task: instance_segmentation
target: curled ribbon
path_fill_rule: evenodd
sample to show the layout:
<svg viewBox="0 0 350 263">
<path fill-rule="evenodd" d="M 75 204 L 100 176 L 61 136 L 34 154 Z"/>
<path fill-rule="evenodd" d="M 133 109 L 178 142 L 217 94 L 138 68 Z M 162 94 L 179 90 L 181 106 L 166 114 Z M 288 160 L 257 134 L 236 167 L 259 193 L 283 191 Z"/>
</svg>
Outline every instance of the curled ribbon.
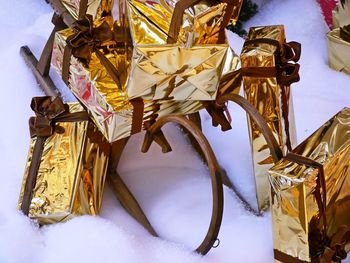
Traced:
<svg viewBox="0 0 350 263">
<path fill-rule="evenodd" d="M 103 43 L 113 40 L 113 32 L 107 22 L 103 21 L 99 26 L 95 27 L 93 25 L 93 19 L 91 15 L 87 15 L 82 19 L 75 21 L 73 25 L 74 33 L 67 38 L 67 42 L 66 46 L 64 50 L 62 72 L 62 78 L 67 85 L 69 84 L 69 74 L 70 60 L 72 55 L 77 58 L 86 65 L 90 62 L 93 51 L 100 61 L 102 65 L 106 68 L 107 72 L 121 90 L 121 85 L 119 77 L 119 72 L 114 66 L 103 54 L 99 49 L 102 47 Z"/>
</svg>

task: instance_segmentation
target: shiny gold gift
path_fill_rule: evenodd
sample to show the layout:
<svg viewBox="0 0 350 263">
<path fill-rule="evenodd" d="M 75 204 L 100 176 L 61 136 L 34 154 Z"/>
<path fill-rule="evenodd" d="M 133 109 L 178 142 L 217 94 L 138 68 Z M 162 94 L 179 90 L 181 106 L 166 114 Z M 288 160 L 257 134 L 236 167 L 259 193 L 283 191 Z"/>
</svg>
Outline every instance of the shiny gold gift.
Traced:
<svg viewBox="0 0 350 263">
<path fill-rule="evenodd" d="M 31 142 L 24 174 L 24 178 L 19 200 L 19 208 L 27 215 L 32 218 L 37 219 L 40 224 L 46 224 L 59 222 L 67 220 L 74 216 L 86 214 L 91 215 L 96 215 L 100 209 L 109 156 L 109 145 L 95 126 L 89 119 L 88 115 L 78 103 L 64 104 L 59 98 L 53 99 L 49 97 L 33 97 L 32 108 L 37 116 L 30 118 Z"/>
<path fill-rule="evenodd" d="M 338 5 L 335 8 L 332 13 L 333 21 L 333 28 L 344 27 L 342 26 L 349 25 L 350 23 L 350 1 L 348 0 L 344 0 L 344 3 L 340 3 L 339 1 Z"/>
<path fill-rule="evenodd" d="M 283 152 L 295 145 L 296 140 L 293 107 L 291 96 L 290 84 L 299 80 L 298 71 L 299 65 L 293 62 L 299 61 L 300 53 L 300 44 L 295 42 L 286 43 L 284 28 L 281 24 L 276 26 L 267 26 L 251 28 L 241 54 L 241 61 L 244 91 L 245 97 L 259 112 L 264 118 L 273 133 Z M 269 208 L 269 184 L 267 176 L 267 170 L 274 164 L 268 147 L 263 135 L 259 130 L 254 122 L 248 117 L 248 121 L 253 157 L 253 161 L 256 185 L 258 209 L 263 210 Z"/>
<path fill-rule="evenodd" d="M 173 114 L 179 114 L 183 115 L 193 113 L 203 108 L 202 104 L 198 101 L 190 101 L 178 102 L 170 100 L 153 100 L 129 99 L 127 94 L 125 85 L 127 73 L 130 68 L 128 64 L 128 55 L 125 48 L 121 47 L 112 40 L 111 32 L 108 31 L 108 20 L 95 20 L 95 25 L 92 29 L 91 19 L 78 21 L 75 29 L 68 29 L 57 32 L 53 48 L 52 63 L 53 66 L 66 82 L 73 93 L 78 99 L 87 109 L 97 126 L 110 143 L 138 132 L 145 128 L 145 124 L 153 123 L 157 117 Z M 226 77 L 233 73 L 232 69 L 236 69 L 238 62 L 237 56 L 233 56 L 232 62 L 227 69 Z"/>
<path fill-rule="evenodd" d="M 328 52 L 329 66 L 334 69 L 345 73 L 350 74 L 350 25 L 339 28 L 335 28 L 327 34 Z M 349 15 L 350 17 L 350 12 Z"/>
<path fill-rule="evenodd" d="M 132 59 L 130 63 L 130 71 L 125 84 L 129 99 L 140 97 L 147 99 L 200 100 L 215 100 L 220 79 L 222 75 L 236 66 L 233 53 L 228 44 L 225 32 L 225 26 L 229 23 L 231 18 L 236 19 L 243 1 L 239 0 L 219 1 L 182 1 L 158 0 L 151 2 L 139 0 L 126 0 L 120 8 L 128 19 L 121 17 L 120 22 L 120 28 L 130 27 L 132 42 L 129 47 L 132 51 Z"/>
<path fill-rule="evenodd" d="M 269 178 L 272 186 L 271 203 L 273 225 L 275 257 L 279 262 L 315 262 L 337 262 L 347 254 L 350 250 L 350 205 L 350 108 L 344 108 L 297 147 L 288 155 L 269 170 Z M 326 261 L 315 261 L 322 259 Z"/>
<path fill-rule="evenodd" d="M 94 19 L 99 18 L 104 15 L 106 15 L 111 14 L 114 0 L 57 0 L 55 1 L 60 1 L 63 5 L 74 18 L 77 19 L 83 18 L 86 14 L 88 14 L 92 15 Z"/>
</svg>

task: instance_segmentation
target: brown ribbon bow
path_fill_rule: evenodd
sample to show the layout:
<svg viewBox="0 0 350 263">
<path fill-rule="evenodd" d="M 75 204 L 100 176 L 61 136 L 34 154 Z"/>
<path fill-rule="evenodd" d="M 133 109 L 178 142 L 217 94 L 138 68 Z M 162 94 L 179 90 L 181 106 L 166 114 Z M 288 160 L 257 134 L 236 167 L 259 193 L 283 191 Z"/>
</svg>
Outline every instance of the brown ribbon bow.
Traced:
<svg viewBox="0 0 350 263">
<path fill-rule="evenodd" d="M 347 25 L 340 28 L 340 36 L 343 40 L 349 42 L 350 44 L 350 25 Z"/>
<path fill-rule="evenodd" d="M 349 227 L 345 225 L 341 225 L 338 229 L 336 233 L 330 238 L 329 245 L 325 246 L 325 248 L 323 254 L 318 258 L 313 261 L 313 263 L 328 263 L 335 262 L 339 263 L 348 256 L 345 250 L 345 246 L 347 241 L 346 237 L 349 231 Z"/>
<path fill-rule="evenodd" d="M 297 62 L 299 61 L 301 53 L 301 44 L 294 41 L 282 44 L 275 40 L 264 38 L 260 38 L 262 39 L 247 40 L 244 45 L 244 46 L 260 44 L 267 44 L 276 46 L 275 58 L 276 60 L 276 67 L 249 67 L 241 69 L 242 76 L 250 77 L 263 78 L 276 78 L 281 87 L 282 105 L 282 115 L 285 121 L 285 130 L 287 137 L 286 145 L 289 151 L 293 150 L 292 149 L 290 138 L 289 127 L 289 108 L 290 86 L 291 84 L 300 80 L 299 72 L 300 66 Z"/>
<path fill-rule="evenodd" d="M 32 110 L 36 113 L 36 117 L 32 117 L 29 119 L 30 133 L 31 137 L 39 136 L 43 137 L 47 137 L 53 134 L 54 129 L 51 123 L 52 120 L 58 116 L 66 111 L 66 108 L 61 99 L 58 97 L 51 101 L 51 97 L 35 97 L 32 99 L 31 106 Z"/>
<path fill-rule="evenodd" d="M 67 38 L 67 43 L 65 48 L 63 57 L 62 78 L 67 85 L 69 84 L 69 74 L 70 60 L 72 55 L 77 58 L 86 65 L 90 62 L 93 51 L 106 69 L 108 73 L 113 80 L 119 88 L 121 88 L 118 70 L 114 66 L 102 53 L 99 49 L 102 47 L 103 43 L 113 40 L 113 32 L 112 30 L 106 21 L 104 21 L 97 27 L 93 27 L 93 19 L 91 15 L 87 15 L 82 19 L 78 20 L 74 22 L 73 27 L 75 32 Z"/>
<path fill-rule="evenodd" d="M 68 105 L 64 104 L 59 97 L 54 98 L 52 97 L 46 96 L 44 97 L 34 97 L 31 103 L 31 107 L 36 114 L 36 117 L 31 117 L 29 121 L 31 137 L 37 137 L 35 142 L 34 149 L 33 149 L 31 162 L 28 170 L 28 174 L 24 188 L 21 209 L 25 215 L 29 215 L 29 209 L 32 198 L 32 192 L 36 183 L 37 175 L 46 138 L 52 135 L 57 129 L 55 123 L 59 121 L 64 122 L 86 121 L 90 119 L 86 111 L 73 113 L 69 113 L 69 109 Z"/>
</svg>

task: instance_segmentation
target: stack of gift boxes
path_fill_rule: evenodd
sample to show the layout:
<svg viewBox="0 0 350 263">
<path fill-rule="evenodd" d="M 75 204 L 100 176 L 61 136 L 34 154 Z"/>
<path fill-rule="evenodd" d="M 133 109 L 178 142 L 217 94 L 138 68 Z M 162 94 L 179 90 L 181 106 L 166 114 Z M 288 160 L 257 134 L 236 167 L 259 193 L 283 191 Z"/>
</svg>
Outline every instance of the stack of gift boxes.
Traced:
<svg viewBox="0 0 350 263">
<path fill-rule="evenodd" d="M 61 0 L 62 3 L 77 21 L 72 28 L 65 29 L 56 33 L 52 56 L 52 64 L 79 102 L 65 104 L 58 98 L 34 98 L 31 106 L 37 116 L 30 119 L 31 142 L 19 204 L 22 211 L 42 224 L 64 221 L 76 215 L 86 214 L 97 215 L 101 206 L 103 189 L 109 158 L 110 144 L 146 129 L 162 116 L 191 114 L 205 108 L 215 117 L 215 107 L 211 107 L 217 98 L 228 93 L 238 94 L 242 81 L 245 99 L 253 106 L 265 120 L 282 152 L 285 157 L 276 163 L 273 159 L 264 134 L 248 116 L 248 121 L 259 210 L 263 211 L 271 207 L 273 225 L 275 258 L 277 262 L 339 262 L 350 249 L 350 189 L 350 109 L 344 109 L 325 124 L 296 148 L 295 125 L 290 85 L 299 80 L 300 43 L 286 42 L 284 27 L 280 25 L 251 28 L 249 32 L 239 60 L 228 44 L 224 29 L 228 23 L 236 20 L 242 1 L 197 1 L 194 8 L 189 9 L 190 5 L 175 6 L 176 1 L 142 1 L 136 0 L 114 1 L 79 1 Z M 350 3 L 345 3 L 338 7 L 338 27 L 329 33 L 330 65 L 338 70 L 349 72 L 350 62 L 349 52 L 350 44 L 344 36 L 350 32 L 344 23 L 350 24 L 350 15 L 344 16 L 342 12 L 350 9 Z"/>
</svg>

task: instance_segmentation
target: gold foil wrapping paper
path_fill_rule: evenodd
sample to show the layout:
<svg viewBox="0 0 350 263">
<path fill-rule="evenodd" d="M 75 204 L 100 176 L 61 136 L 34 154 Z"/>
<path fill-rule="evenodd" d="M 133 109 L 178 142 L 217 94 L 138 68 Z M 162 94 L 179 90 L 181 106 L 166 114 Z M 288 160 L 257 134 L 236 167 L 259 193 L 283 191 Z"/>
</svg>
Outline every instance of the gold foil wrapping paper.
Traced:
<svg viewBox="0 0 350 263">
<path fill-rule="evenodd" d="M 259 112 L 263 116 L 284 153 L 286 149 L 287 135 L 285 131 L 285 125 L 286 121 L 282 115 L 282 98 L 280 84 L 276 77 L 251 77 L 243 76 L 243 84 L 245 97 Z M 248 117 L 248 122 L 251 144 L 257 195 L 257 205 L 259 210 L 264 210 L 269 208 L 269 184 L 267 174 L 268 169 L 274 164 L 268 147 L 263 135 L 256 126 L 256 124 Z M 248 45 L 243 48 L 241 55 L 241 64 L 242 68 L 259 67 L 263 68 L 276 66 L 275 56 L 276 46 L 263 43 Z M 276 26 L 256 27 L 250 29 L 247 40 L 252 40 L 262 38 L 272 39 L 277 41 L 281 44 L 285 42 L 285 37 L 284 26 Z M 295 146 L 296 138 L 293 104 L 290 97 L 289 104 L 289 125 L 290 139 L 292 146 Z"/>
<path fill-rule="evenodd" d="M 333 17 L 333 28 L 336 28 L 344 26 L 350 24 L 350 1 L 348 0 L 346 0 L 344 5 L 343 5 L 339 2 L 337 6 L 335 8 L 332 13 Z"/>
<path fill-rule="evenodd" d="M 271 203 L 273 225 L 274 241 L 274 249 L 303 261 L 310 262 L 310 254 L 316 253 L 309 247 L 310 231 L 314 226 L 311 220 L 316 220 L 316 225 L 320 230 L 322 226 L 319 219 L 320 215 L 320 211 L 314 196 L 316 189 L 316 177 L 318 173 L 316 169 L 297 164 L 287 160 L 283 159 L 269 170 L 269 178 L 272 186 Z M 350 226 L 350 117 L 350 108 L 344 108 L 302 143 L 293 150 L 293 153 L 304 156 L 316 161 L 324 166 L 326 184 L 327 204 L 326 214 L 327 218 L 327 236 L 331 237 L 337 230 L 339 226 L 344 225 Z M 350 247 L 348 243 L 346 250 L 349 251 Z"/>
<path fill-rule="evenodd" d="M 95 18 L 99 18 L 103 15 L 110 14 L 112 11 L 113 3 L 114 1 L 118 2 L 115 0 L 86 0 L 87 4 L 87 8 L 86 13 L 91 15 Z M 60 0 L 63 5 L 65 6 L 68 11 L 75 19 L 80 19 L 79 15 L 81 14 L 82 10 L 82 0 Z"/>
<path fill-rule="evenodd" d="M 29 209 L 29 217 L 37 219 L 40 224 L 47 224 L 59 222 L 67 220 L 75 216 L 85 214 L 92 215 L 96 215 L 100 210 L 105 179 L 109 156 L 109 146 L 93 123 L 86 121 L 81 121 L 77 122 L 58 122 L 57 125 L 64 129 L 64 133 L 55 133 L 46 140 L 42 154 L 36 182 L 33 192 L 32 198 Z M 36 141 L 36 136 L 31 140 L 19 202 L 19 207 L 21 206 L 25 182 L 27 179 L 29 167 L 31 163 L 34 145 Z M 73 103 L 69 105 L 71 113 L 82 111 L 84 109 L 77 103 Z"/>
<path fill-rule="evenodd" d="M 327 34 L 328 50 L 328 55 L 329 63 L 330 67 L 338 71 L 344 72 L 345 73 L 350 74 L 350 42 L 348 42 L 344 40 L 340 37 L 340 28 L 335 28 Z M 349 12 L 349 16 L 350 18 L 350 14 Z"/>
<path fill-rule="evenodd" d="M 130 99 L 140 97 L 155 100 L 161 99 L 184 100 L 215 100 L 220 79 L 223 74 L 227 73 L 225 65 L 232 64 L 231 70 L 236 68 L 236 63 L 233 54 L 226 40 L 226 36 L 220 28 L 227 5 L 218 1 L 202 1 L 192 9 L 185 12 L 177 44 L 167 44 L 168 33 L 174 7 L 176 1 L 157 0 L 153 2 L 134 0 L 126 0 L 126 13 L 129 20 L 125 23 L 130 26 L 133 47 L 130 74 L 127 84 L 127 93 Z"/>
<path fill-rule="evenodd" d="M 127 89 L 126 85 L 122 85 L 121 91 L 113 81 L 94 53 L 93 54 L 89 64 L 85 65 L 73 56 L 71 57 L 70 66 L 69 87 L 73 93 L 86 108 L 100 130 L 109 142 L 130 136 L 132 133 L 132 128 L 134 117 L 134 107 L 127 94 Z M 196 112 L 203 108 L 202 104 L 198 101 L 185 101 L 181 102 L 169 100 L 143 100 L 144 108 L 142 122 L 154 121 L 155 118 L 171 114 L 185 115 Z M 53 49 L 52 64 L 58 73 L 62 74 L 63 55 L 67 37 L 73 33 L 73 29 L 66 29 L 56 33 Z M 119 71 L 123 73 L 121 80 L 122 84 L 127 82 L 127 73 L 130 69 L 126 49 L 117 47 L 109 49 L 105 55 Z M 232 73 L 237 67 L 239 62 L 238 58 L 231 50 L 228 54 L 232 55 L 232 60 L 223 65 L 227 75 Z M 139 79 L 139 83 L 148 82 L 144 77 Z"/>
</svg>

